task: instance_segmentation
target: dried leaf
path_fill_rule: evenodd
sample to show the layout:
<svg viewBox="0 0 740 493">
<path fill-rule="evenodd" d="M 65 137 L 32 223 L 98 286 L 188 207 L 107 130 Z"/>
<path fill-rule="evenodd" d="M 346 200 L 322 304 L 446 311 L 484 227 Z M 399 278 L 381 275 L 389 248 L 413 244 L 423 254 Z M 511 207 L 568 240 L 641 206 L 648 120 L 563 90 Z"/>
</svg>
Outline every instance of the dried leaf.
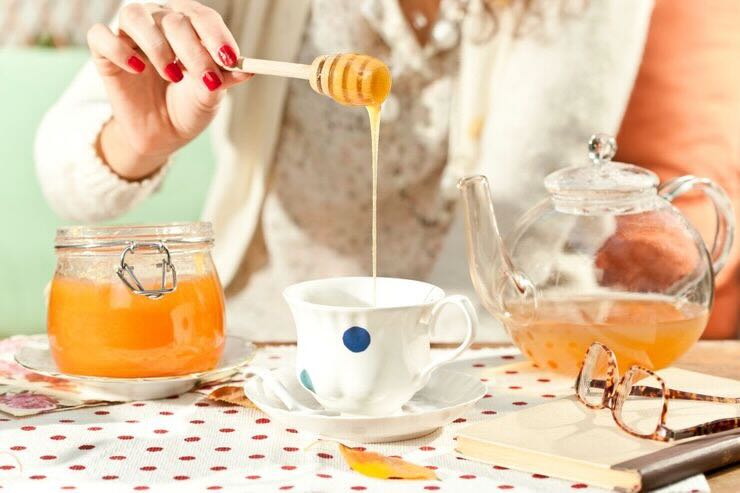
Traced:
<svg viewBox="0 0 740 493">
<path fill-rule="evenodd" d="M 379 479 L 432 480 L 438 479 L 434 471 L 422 466 L 410 463 L 398 458 L 385 456 L 380 454 L 359 449 L 354 449 L 339 443 L 339 450 L 351 469 L 366 476 Z"/>
<path fill-rule="evenodd" d="M 224 402 L 238 405 L 243 407 L 252 408 L 258 408 L 255 404 L 245 396 L 243 389 L 239 386 L 223 386 L 209 393 L 207 397 L 211 400 Z"/>
</svg>

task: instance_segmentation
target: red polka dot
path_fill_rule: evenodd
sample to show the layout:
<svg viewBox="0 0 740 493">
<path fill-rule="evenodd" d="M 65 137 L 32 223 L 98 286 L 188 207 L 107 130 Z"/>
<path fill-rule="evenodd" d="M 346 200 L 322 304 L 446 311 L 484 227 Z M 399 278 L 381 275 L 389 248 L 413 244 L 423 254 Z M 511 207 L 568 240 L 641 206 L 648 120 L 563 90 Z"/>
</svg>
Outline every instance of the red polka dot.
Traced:
<svg viewBox="0 0 740 493">
<path fill-rule="evenodd" d="M 151 452 L 159 452 L 163 450 L 163 448 L 161 447 L 148 447 L 146 450 L 146 451 Z"/>
<path fill-rule="evenodd" d="M 334 458 L 333 455 L 327 453 L 321 452 L 317 453 L 317 455 L 319 458 L 326 459 L 332 459 Z"/>
<path fill-rule="evenodd" d="M 210 405 L 209 403 L 205 402 L 198 402 L 194 404 L 196 405 L 194 406 L 203 407 L 209 407 Z"/>
<path fill-rule="evenodd" d="M 514 486 L 506 484 L 502 484 L 504 485 L 500 485 L 499 484 L 498 489 L 506 490 L 515 488 L 514 487 Z"/>
<path fill-rule="evenodd" d="M 508 370 L 504 373 L 509 374 L 518 374 L 518 371 L 514 370 Z"/>
<path fill-rule="evenodd" d="M 502 358 L 500 359 L 511 360 L 515 358 L 515 356 L 511 355 L 504 355 L 500 357 Z"/>
<path fill-rule="evenodd" d="M 169 416 L 173 415 L 175 413 L 168 411 L 160 411 L 159 413 L 160 415 Z"/>
<path fill-rule="evenodd" d="M 549 476 L 541 474 L 535 473 L 531 475 L 533 476 L 532 477 L 536 479 L 545 479 L 549 478 Z"/>
<path fill-rule="evenodd" d="M 69 469 L 78 471 L 80 470 L 84 470 L 87 468 L 83 465 L 79 465 L 73 465 L 69 466 Z"/>
<path fill-rule="evenodd" d="M 214 450 L 218 452 L 227 452 L 231 450 L 231 448 L 229 447 L 216 447 Z"/>
<path fill-rule="evenodd" d="M 0 465 L 0 470 L 10 470 L 15 469 L 16 466 L 14 465 L 2 465 L 1 467 Z"/>
<path fill-rule="evenodd" d="M 239 411 L 235 409 L 229 409 L 222 412 L 225 414 L 237 414 Z"/>
<path fill-rule="evenodd" d="M 217 485 L 213 485 L 206 488 L 208 490 L 218 490 L 222 489 L 222 487 Z"/>
<path fill-rule="evenodd" d="M 280 356 L 278 355 L 272 355 L 268 357 L 270 358 L 268 359 L 274 359 L 272 360 L 279 359 L 280 359 Z"/>
<path fill-rule="evenodd" d="M 193 456 L 183 456 L 179 457 L 179 460 L 184 461 L 190 461 L 195 459 L 195 457 Z"/>
<path fill-rule="evenodd" d="M 467 474 L 459 476 L 460 479 L 475 479 L 476 477 L 475 475 Z"/>
<path fill-rule="evenodd" d="M 32 431 L 36 429 L 36 427 L 34 426 L 24 426 L 20 428 L 20 429 L 24 431 Z"/>
<path fill-rule="evenodd" d="M 542 397 L 545 398 L 555 398 L 556 396 L 552 394 L 542 394 Z"/>
<path fill-rule="evenodd" d="M 35 480 L 42 480 L 46 478 L 46 476 L 44 475 L 33 475 L 28 477 L 30 478 L 28 479 Z"/>
<path fill-rule="evenodd" d="M 117 437 L 120 440 L 132 440 L 134 437 L 130 435 L 122 435 Z"/>
<path fill-rule="evenodd" d="M 251 480 L 256 480 L 261 478 L 261 476 L 257 475 L 250 475 L 245 477 L 245 478 Z"/>
<path fill-rule="evenodd" d="M 155 466 L 144 466 L 140 467 L 140 470 L 145 471 L 153 471 L 157 469 L 157 467 Z"/>
<path fill-rule="evenodd" d="M 427 465 L 425 466 L 424 467 L 431 470 L 437 470 L 438 468 L 437 466 L 431 465 Z"/>
<path fill-rule="evenodd" d="M 286 428 L 285 431 L 289 433 L 297 433 L 299 432 L 295 429 L 291 428 Z"/>
<path fill-rule="evenodd" d="M 83 444 L 78 447 L 79 450 L 91 450 L 95 448 L 95 446 L 90 444 Z"/>
<path fill-rule="evenodd" d="M 263 440 L 268 438 L 267 435 L 261 434 L 257 435 L 252 436 L 252 439 L 255 440 Z"/>
<path fill-rule="evenodd" d="M 287 452 L 295 452 L 299 450 L 299 448 L 295 447 L 283 447 L 283 450 Z"/>
<path fill-rule="evenodd" d="M 149 490 L 149 486 L 141 485 L 139 486 L 135 486 L 133 489 L 136 491 L 144 491 Z"/>
<path fill-rule="evenodd" d="M 440 489 L 440 487 L 435 485 L 427 485 L 429 486 L 424 486 L 424 489 L 427 490 L 435 491 Z"/>
<path fill-rule="evenodd" d="M 164 429 L 156 429 L 152 431 L 156 434 L 165 434 L 169 432 L 168 430 Z"/>
<path fill-rule="evenodd" d="M 453 423 L 463 423 L 467 421 L 465 418 L 458 418 L 454 420 Z"/>
<path fill-rule="evenodd" d="M 39 459 L 44 460 L 53 460 L 57 458 L 57 456 L 51 455 L 43 455 L 39 457 L 41 458 Z"/>
<path fill-rule="evenodd" d="M 279 490 L 290 490 L 294 487 L 291 485 L 284 485 L 279 488 Z"/>
<path fill-rule="evenodd" d="M 218 430 L 223 433 L 230 433 L 236 431 L 232 428 L 222 428 Z"/>
<path fill-rule="evenodd" d="M 431 446 L 422 446 L 418 448 L 423 451 L 432 451 L 436 450 L 435 447 Z"/>
<path fill-rule="evenodd" d="M 577 489 L 581 489 L 589 487 L 587 486 L 589 485 L 582 483 L 576 483 L 571 485 L 571 488 Z"/>
<path fill-rule="evenodd" d="M 538 378 L 537 381 L 540 382 L 545 383 L 550 382 L 550 379 L 546 378 Z"/>
<path fill-rule="evenodd" d="M 110 412 L 105 410 L 98 410 L 100 411 L 95 411 L 94 415 L 106 415 L 110 414 Z"/>
<path fill-rule="evenodd" d="M 126 420 L 125 422 L 130 424 L 139 423 L 139 422 L 140 421 L 136 420 L 130 419 L 132 420 Z"/>
<path fill-rule="evenodd" d="M 54 435 L 49 438 L 52 440 L 58 441 L 62 440 L 65 440 L 66 438 L 66 436 L 62 435 Z"/>
<path fill-rule="evenodd" d="M 352 486 L 351 489 L 357 491 L 362 491 L 368 489 L 364 486 Z"/>
<path fill-rule="evenodd" d="M 508 389 L 517 390 L 523 388 L 520 386 L 513 385 L 508 387 L 510 388 Z"/>
<path fill-rule="evenodd" d="M 98 431 L 102 430 L 102 427 L 96 426 L 92 426 L 87 428 L 88 431 Z"/>
<path fill-rule="evenodd" d="M 223 466 L 212 466 L 210 469 L 210 470 L 215 471 L 222 471 L 227 469 L 227 467 Z"/>
<path fill-rule="evenodd" d="M 256 460 L 265 458 L 266 457 L 262 454 L 253 454 L 248 457 L 251 459 Z"/>
<path fill-rule="evenodd" d="M 329 474 L 321 473 L 317 473 L 316 475 L 317 477 L 327 479 L 331 478 L 333 477 Z"/>
<path fill-rule="evenodd" d="M 497 412 L 493 410 L 485 410 L 481 412 L 481 414 L 488 415 L 493 415 L 497 414 Z"/>
<path fill-rule="evenodd" d="M 527 405 L 527 402 L 521 401 L 517 401 L 512 403 L 512 404 L 518 406 L 522 406 Z"/>
<path fill-rule="evenodd" d="M 132 403 L 132 406 L 138 407 L 145 406 L 146 404 L 142 402 L 134 402 L 136 403 Z"/>
<path fill-rule="evenodd" d="M 75 486 L 71 486 L 67 485 L 69 486 L 62 486 L 61 489 L 64 490 L 75 490 L 76 488 Z"/>
<path fill-rule="evenodd" d="M 114 455 L 116 456 L 110 456 L 109 459 L 112 460 L 125 460 L 126 458 L 126 456 L 118 455 Z"/>
<path fill-rule="evenodd" d="M 17 446 L 12 446 L 10 449 L 14 451 L 21 451 L 26 449 L 26 447 L 25 446 L 15 445 Z"/>
<path fill-rule="evenodd" d="M 282 468 L 280 469 L 287 470 L 294 470 L 298 467 L 291 465 L 285 465 L 280 467 Z"/>
<path fill-rule="evenodd" d="M 174 476 L 173 479 L 177 481 L 189 480 L 190 479 L 189 476 L 179 475 L 178 476 Z"/>
<path fill-rule="evenodd" d="M 76 421 L 72 419 L 71 419 L 61 419 L 57 421 L 60 423 L 72 423 Z"/>
<path fill-rule="evenodd" d="M 509 468 L 503 466 L 495 465 L 492 467 L 497 470 L 508 470 Z"/>
<path fill-rule="evenodd" d="M 479 363 L 478 363 L 471 365 L 475 368 L 481 368 L 485 367 L 485 364 Z"/>
<path fill-rule="evenodd" d="M 352 447 L 352 450 L 361 451 L 365 451 L 366 449 L 365 447 L 361 446 L 355 446 L 357 447 Z"/>
<path fill-rule="evenodd" d="M 266 418 L 260 418 L 255 421 L 256 424 L 265 424 L 270 423 L 270 419 Z"/>
<path fill-rule="evenodd" d="M 483 382 L 488 382 L 488 379 L 486 378 L 480 378 L 480 381 Z"/>
<path fill-rule="evenodd" d="M 484 394 L 483 398 L 491 398 L 492 396 L 493 395 L 489 393 L 485 393 L 487 394 Z"/>
<path fill-rule="evenodd" d="M 196 436 L 190 436 L 192 437 L 188 437 L 184 438 L 184 441 L 187 442 L 196 442 L 200 441 L 200 437 Z"/>
<path fill-rule="evenodd" d="M 113 480 L 118 479 L 118 476 L 112 475 L 107 475 L 102 477 L 103 480 Z"/>
<path fill-rule="evenodd" d="M 191 420 L 190 423 L 193 424 L 203 424 L 206 422 L 202 420 Z"/>
</svg>

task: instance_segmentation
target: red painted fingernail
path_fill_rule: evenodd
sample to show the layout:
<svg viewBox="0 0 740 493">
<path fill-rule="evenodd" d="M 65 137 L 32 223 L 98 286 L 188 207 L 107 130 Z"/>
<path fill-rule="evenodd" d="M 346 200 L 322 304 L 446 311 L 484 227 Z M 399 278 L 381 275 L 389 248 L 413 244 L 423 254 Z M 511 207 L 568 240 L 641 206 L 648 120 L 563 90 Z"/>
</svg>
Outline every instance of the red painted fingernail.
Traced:
<svg viewBox="0 0 740 493">
<path fill-rule="evenodd" d="M 229 67 L 233 66 L 237 63 L 237 59 L 235 51 L 228 45 L 223 45 L 218 51 L 218 55 L 221 61 L 225 66 Z"/>
<path fill-rule="evenodd" d="M 203 73 L 202 79 L 207 88 L 211 91 L 215 90 L 221 86 L 222 82 L 216 73 L 211 71 Z"/>
<path fill-rule="evenodd" d="M 169 64 L 165 67 L 164 71 L 170 79 L 173 82 L 177 83 L 183 79 L 183 72 L 177 64 L 173 62 Z"/>
<path fill-rule="evenodd" d="M 134 55 L 132 55 L 127 61 L 128 66 L 129 66 L 138 73 L 144 72 L 146 65 L 141 59 Z"/>
</svg>

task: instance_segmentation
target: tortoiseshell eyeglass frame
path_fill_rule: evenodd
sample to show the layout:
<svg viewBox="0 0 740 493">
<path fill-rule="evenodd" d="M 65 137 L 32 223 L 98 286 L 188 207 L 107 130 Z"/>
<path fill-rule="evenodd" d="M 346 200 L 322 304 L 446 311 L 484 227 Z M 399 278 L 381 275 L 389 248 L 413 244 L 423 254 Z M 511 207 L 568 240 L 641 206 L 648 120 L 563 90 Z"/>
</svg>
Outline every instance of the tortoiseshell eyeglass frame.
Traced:
<svg viewBox="0 0 740 493">
<path fill-rule="evenodd" d="M 669 399 L 702 401 L 735 404 L 740 403 L 740 398 L 713 396 L 671 389 L 667 387 L 664 380 L 653 371 L 637 365 L 631 366 L 623 377 L 619 378 L 615 353 L 605 345 L 595 342 L 587 350 L 575 383 L 576 396 L 581 403 L 592 409 L 610 408 L 613 417 L 618 426 L 628 433 L 636 437 L 664 441 L 678 440 L 693 437 L 712 434 L 734 429 L 740 428 L 740 417 L 720 419 L 683 429 L 671 429 L 665 425 Z M 627 397 L 625 388 L 627 382 L 631 382 L 633 373 L 638 371 L 642 372 L 656 379 L 661 388 L 633 385 L 629 391 L 630 396 L 662 398 L 662 409 L 659 423 L 653 433 L 641 434 L 633 431 L 622 421 L 621 412 L 622 406 Z M 608 367 L 606 373 L 606 380 L 591 380 L 590 387 L 604 388 L 601 402 L 597 404 L 591 404 L 581 397 L 579 389 L 585 366 L 592 351 L 603 350 L 608 358 Z"/>
</svg>

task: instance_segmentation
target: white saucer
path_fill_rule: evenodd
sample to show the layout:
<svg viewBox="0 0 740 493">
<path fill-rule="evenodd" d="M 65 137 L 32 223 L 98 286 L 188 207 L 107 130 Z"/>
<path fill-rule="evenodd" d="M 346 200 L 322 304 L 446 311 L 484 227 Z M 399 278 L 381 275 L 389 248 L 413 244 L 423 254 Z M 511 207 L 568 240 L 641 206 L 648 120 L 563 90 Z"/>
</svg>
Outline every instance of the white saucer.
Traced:
<svg viewBox="0 0 740 493">
<path fill-rule="evenodd" d="M 280 399 L 255 375 L 244 384 L 245 393 L 249 399 L 274 420 L 328 438 L 367 443 L 398 441 L 424 436 L 453 421 L 484 396 L 486 389 L 476 376 L 446 370 L 437 370 L 432 376 L 428 384 L 413 397 L 397 415 L 378 417 L 326 414 L 320 412 L 289 411 Z M 307 407 L 315 409 L 320 407 L 313 397 L 297 380 L 292 368 L 281 368 L 273 372 L 276 379 L 280 381 L 295 400 Z"/>
<path fill-rule="evenodd" d="M 167 397 L 184 393 L 201 384 L 225 379 L 235 374 L 253 358 L 256 346 L 239 337 L 227 335 L 223 354 L 216 368 L 202 372 L 170 377 L 120 378 L 74 375 L 62 373 L 57 367 L 46 344 L 31 345 L 20 348 L 14 356 L 17 363 L 28 370 L 42 375 L 64 379 L 77 384 L 86 399 L 93 399 L 115 401 L 147 400 Z"/>
</svg>

